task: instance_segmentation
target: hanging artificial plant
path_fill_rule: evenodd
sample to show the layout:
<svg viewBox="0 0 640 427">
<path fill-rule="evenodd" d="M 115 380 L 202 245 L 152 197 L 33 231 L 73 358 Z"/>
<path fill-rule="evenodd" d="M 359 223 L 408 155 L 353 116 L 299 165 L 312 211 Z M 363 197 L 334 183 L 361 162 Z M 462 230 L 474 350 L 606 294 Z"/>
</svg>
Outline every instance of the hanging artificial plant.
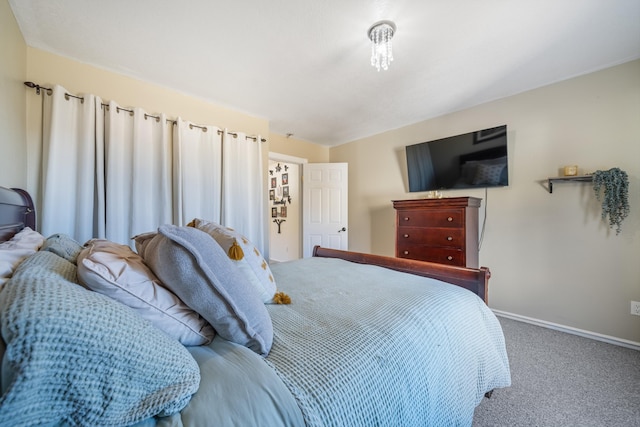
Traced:
<svg viewBox="0 0 640 427">
<path fill-rule="evenodd" d="M 606 220 L 608 215 L 609 228 L 616 228 L 616 234 L 620 234 L 622 221 L 629 215 L 630 209 L 628 199 L 628 176 L 626 172 L 618 168 L 613 168 L 606 171 L 599 170 L 594 172 L 593 177 L 593 185 L 597 200 L 602 202 L 602 219 Z M 603 189 L 604 197 L 602 199 L 601 189 Z"/>
</svg>

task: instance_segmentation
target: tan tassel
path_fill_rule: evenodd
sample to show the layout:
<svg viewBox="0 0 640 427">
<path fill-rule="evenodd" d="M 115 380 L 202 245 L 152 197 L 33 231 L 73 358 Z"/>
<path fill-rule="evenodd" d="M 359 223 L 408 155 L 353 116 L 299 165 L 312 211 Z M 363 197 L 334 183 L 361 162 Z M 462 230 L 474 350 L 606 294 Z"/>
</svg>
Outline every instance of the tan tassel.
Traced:
<svg viewBox="0 0 640 427">
<path fill-rule="evenodd" d="M 288 295 L 283 292 L 278 292 L 274 294 L 273 301 L 276 304 L 289 304 L 291 303 L 291 299 Z"/>
<path fill-rule="evenodd" d="M 228 254 L 229 258 L 233 260 L 242 260 L 244 257 L 244 253 L 240 245 L 238 245 L 236 240 L 235 239 L 232 245 L 229 249 Z"/>
</svg>

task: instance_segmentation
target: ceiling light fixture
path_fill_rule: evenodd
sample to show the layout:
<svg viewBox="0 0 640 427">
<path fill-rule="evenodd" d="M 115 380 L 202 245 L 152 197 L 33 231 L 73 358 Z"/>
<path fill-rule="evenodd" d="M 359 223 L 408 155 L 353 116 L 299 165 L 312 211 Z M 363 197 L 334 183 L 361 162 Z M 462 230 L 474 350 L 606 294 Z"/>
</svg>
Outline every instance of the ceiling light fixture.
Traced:
<svg viewBox="0 0 640 427">
<path fill-rule="evenodd" d="M 387 70 L 391 61 L 393 61 L 392 44 L 391 40 L 396 32 L 396 25 L 392 21 L 385 20 L 374 23 L 368 30 L 368 36 L 372 43 L 371 65 L 377 68 L 378 72 L 381 68 Z"/>
</svg>

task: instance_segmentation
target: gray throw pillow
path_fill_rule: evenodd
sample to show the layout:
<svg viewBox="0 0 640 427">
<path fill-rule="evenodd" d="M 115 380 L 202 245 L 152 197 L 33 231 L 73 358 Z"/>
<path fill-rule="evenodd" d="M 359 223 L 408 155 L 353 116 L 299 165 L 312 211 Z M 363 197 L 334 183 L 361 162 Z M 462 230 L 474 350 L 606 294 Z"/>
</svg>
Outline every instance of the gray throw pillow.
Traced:
<svg viewBox="0 0 640 427">
<path fill-rule="evenodd" d="M 273 328 L 270 317 L 264 305 L 244 276 L 239 271 L 216 241 L 206 233 L 195 228 L 164 225 L 158 229 L 158 233 L 150 241 L 147 234 L 144 244 L 138 246 L 141 255 L 147 264 L 164 285 L 211 324 L 218 334 L 223 338 L 249 348 L 262 356 L 266 356 L 271 348 L 273 337 Z"/>
<path fill-rule="evenodd" d="M 46 239 L 40 251 L 48 251 L 54 253 L 70 262 L 76 264 L 77 258 L 83 247 L 81 244 L 66 234 L 57 233 L 50 236 Z"/>
</svg>

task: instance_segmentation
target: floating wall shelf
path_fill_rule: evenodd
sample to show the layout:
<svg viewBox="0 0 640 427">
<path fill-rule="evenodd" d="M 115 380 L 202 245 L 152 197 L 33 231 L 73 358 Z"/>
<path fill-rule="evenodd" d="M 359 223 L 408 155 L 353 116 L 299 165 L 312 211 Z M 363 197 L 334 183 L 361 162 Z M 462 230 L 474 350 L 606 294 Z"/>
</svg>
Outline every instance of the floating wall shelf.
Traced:
<svg viewBox="0 0 640 427">
<path fill-rule="evenodd" d="M 548 178 L 548 189 L 549 193 L 553 193 L 553 183 L 572 182 L 593 182 L 593 175 L 587 175 L 585 176 L 574 176 L 556 177 L 552 177 Z"/>
</svg>

